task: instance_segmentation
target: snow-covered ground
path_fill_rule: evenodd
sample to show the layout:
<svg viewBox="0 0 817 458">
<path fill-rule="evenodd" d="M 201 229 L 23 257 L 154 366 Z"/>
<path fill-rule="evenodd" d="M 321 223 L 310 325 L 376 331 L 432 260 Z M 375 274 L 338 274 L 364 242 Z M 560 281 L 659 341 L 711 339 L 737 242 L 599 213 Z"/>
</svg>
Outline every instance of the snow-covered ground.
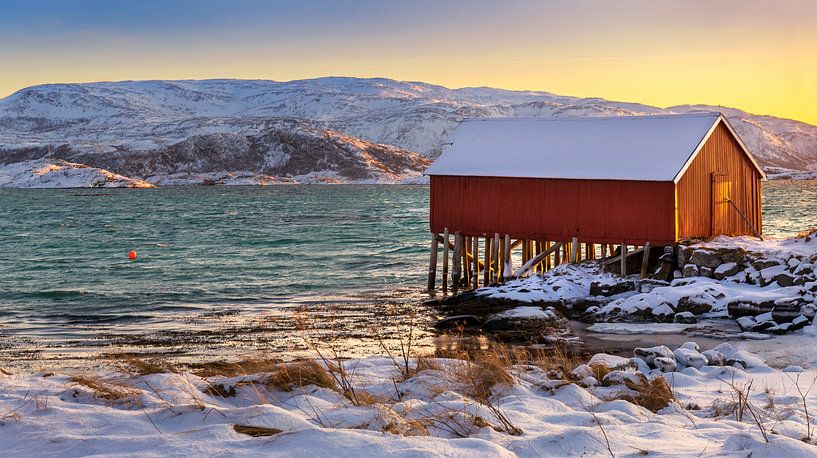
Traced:
<svg viewBox="0 0 817 458">
<path fill-rule="evenodd" d="M 154 186 L 144 181 L 133 179 L 113 173 L 107 170 L 61 160 L 40 159 L 36 160 L 0 165 L 0 187 L 25 188 L 69 188 L 104 187 L 150 188 Z"/>
<path fill-rule="evenodd" d="M 597 354 L 584 365 L 580 360 L 566 367 L 536 358 L 504 366 L 491 359 L 425 359 L 416 372 L 417 359 L 411 360 L 408 378 L 389 357 L 343 361 L 347 376 L 341 377 L 335 365 L 333 374 L 348 387 L 345 395 L 320 360 L 299 366 L 277 365 L 264 372 L 247 375 L 199 377 L 188 372 L 145 375 L 107 373 L 77 378 L 48 372 L 0 375 L 0 446 L 6 456 L 321 456 L 520 456 L 543 457 L 588 456 L 729 456 L 740 457 L 817 456 L 813 434 L 817 404 L 810 390 L 817 375 L 817 366 L 772 368 L 756 355 L 726 344 L 705 351 L 690 342 L 673 351 L 665 347 L 636 349 L 634 358 Z"/>
</svg>

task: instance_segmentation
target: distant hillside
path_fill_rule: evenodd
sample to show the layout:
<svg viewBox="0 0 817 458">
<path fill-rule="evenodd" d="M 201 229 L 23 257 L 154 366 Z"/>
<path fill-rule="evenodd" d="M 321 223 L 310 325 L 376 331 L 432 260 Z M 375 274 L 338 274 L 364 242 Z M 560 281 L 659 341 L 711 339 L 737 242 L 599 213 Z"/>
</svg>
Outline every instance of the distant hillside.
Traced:
<svg viewBox="0 0 817 458">
<path fill-rule="evenodd" d="M 555 95 L 551 93 L 480 88 L 449 89 L 433 85 L 384 79 L 329 78 L 284 82 L 244 80 L 164 81 L 133 81 L 109 83 L 54 84 L 31 87 L 0 100 L 0 165 L 44 158 L 50 146 L 54 157 L 161 184 L 182 183 L 363 182 L 386 183 L 417 180 L 429 161 L 439 155 L 448 135 L 464 117 L 532 116 L 537 117 L 630 115 L 718 110 L 708 106 L 678 106 L 665 109 L 636 104 Z M 723 110 L 763 166 L 774 172 L 817 170 L 817 127 L 795 121 L 746 113 L 736 109 Z"/>
</svg>

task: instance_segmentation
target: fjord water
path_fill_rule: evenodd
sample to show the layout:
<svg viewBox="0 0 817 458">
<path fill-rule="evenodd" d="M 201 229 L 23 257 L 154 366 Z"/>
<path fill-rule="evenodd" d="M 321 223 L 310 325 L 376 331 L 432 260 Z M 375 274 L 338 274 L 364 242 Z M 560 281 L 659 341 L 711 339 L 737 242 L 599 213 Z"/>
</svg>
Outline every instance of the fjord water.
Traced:
<svg viewBox="0 0 817 458">
<path fill-rule="evenodd" d="M 335 323 L 348 334 L 364 341 L 373 329 L 401 325 L 406 308 L 421 309 L 427 266 L 428 228 L 428 188 L 424 186 L 314 186 L 224 187 L 171 187 L 144 190 L 126 189 L 0 190 L 0 357 L 31 361 L 59 360 L 97 352 L 145 350 L 196 357 L 238 353 L 271 348 L 284 353 L 296 339 L 294 314 L 327 314 L 327 305 L 333 305 Z M 771 236 L 786 236 L 817 224 L 817 182 L 789 181 L 764 184 L 764 231 Z M 135 263 L 127 259 L 131 248 L 139 254 Z"/>
</svg>

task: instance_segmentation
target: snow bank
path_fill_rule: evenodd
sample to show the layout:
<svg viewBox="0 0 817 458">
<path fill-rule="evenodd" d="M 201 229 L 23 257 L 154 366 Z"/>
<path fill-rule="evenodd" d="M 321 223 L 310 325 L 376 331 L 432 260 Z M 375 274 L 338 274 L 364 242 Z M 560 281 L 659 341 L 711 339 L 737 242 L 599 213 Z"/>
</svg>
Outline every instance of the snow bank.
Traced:
<svg viewBox="0 0 817 458">
<path fill-rule="evenodd" d="M 68 376 L 56 374 L 0 375 L 0 446 L 8 456 L 150 456 L 203 455 L 256 456 L 260 455 L 356 457 L 383 456 L 570 456 L 608 454 L 608 448 L 617 456 L 647 453 L 652 456 L 814 456 L 817 452 L 813 439 L 809 440 L 798 386 L 805 391 L 817 376 L 815 368 L 775 370 L 754 355 L 726 344 L 700 353 L 697 344 L 687 343 L 674 352 L 664 346 L 635 353 L 654 356 L 649 364 L 645 359 L 598 355 L 573 371 L 573 377 L 583 376 L 579 386 L 553 371 L 531 365 L 511 366 L 509 383 L 495 384 L 487 401 L 471 397 L 460 371 L 469 363 L 447 359 L 431 359 L 426 368 L 404 380 L 390 359 L 374 357 L 345 363 L 359 398 L 365 392 L 367 401 L 355 404 L 337 390 L 310 385 L 283 392 L 264 383 L 265 374 L 203 378 L 187 373 L 139 376 L 107 373 L 92 379 L 120 389 L 121 396 L 108 396 Z M 740 418 L 734 402 L 736 389 L 742 390 L 766 431 L 767 441 L 749 413 Z M 647 395 L 644 387 L 659 387 L 661 378 L 675 400 Z M 512 435 L 502 426 L 498 414 L 522 432 Z M 608 372 L 594 372 L 604 379 L 600 384 L 591 374 L 601 366 Z M 805 397 L 810 410 L 817 409 L 813 396 Z M 259 431 L 257 438 L 245 432 Z M 721 360 L 707 355 L 722 354 Z"/>
</svg>

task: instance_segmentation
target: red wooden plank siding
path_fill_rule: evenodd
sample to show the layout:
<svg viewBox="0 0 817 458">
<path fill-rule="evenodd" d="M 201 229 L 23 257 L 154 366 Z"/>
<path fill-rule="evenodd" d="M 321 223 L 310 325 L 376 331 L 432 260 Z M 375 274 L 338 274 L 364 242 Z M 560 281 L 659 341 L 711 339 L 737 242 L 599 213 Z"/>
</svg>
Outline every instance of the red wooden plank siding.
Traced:
<svg viewBox="0 0 817 458">
<path fill-rule="evenodd" d="M 717 235 L 711 233 L 712 219 L 712 190 L 711 185 L 712 173 L 726 174 L 731 182 L 731 190 L 730 197 L 759 232 L 762 230 L 761 207 L 761 177 L 726 126 L 720 123 L 677 184 L 678 200 L 678 233 L 679 239 Z M 725 235 L 752 235 L 753 231 L 733 208 L 728 208 L 726 223 L 719 225 Z"/>
<path fill-rule="evenodd" d="M 675 233 L 674 183 L 670 182 L 515 178 L 497 177 L 430 176 L 431 206 L 430 210 L 431 230 L 440 234 L 447 227 L 450 231 L 472 236 L 490 235 L 494 233 L 508 234 L 512 237 L 531 240 L 566 241 L 575 236 L 584 241 L 599 243 L 620 243 L 623 238 L 628 244 L 641 245 L 647 241 L 654 245 L 674 243 Z"/>
</svg>

